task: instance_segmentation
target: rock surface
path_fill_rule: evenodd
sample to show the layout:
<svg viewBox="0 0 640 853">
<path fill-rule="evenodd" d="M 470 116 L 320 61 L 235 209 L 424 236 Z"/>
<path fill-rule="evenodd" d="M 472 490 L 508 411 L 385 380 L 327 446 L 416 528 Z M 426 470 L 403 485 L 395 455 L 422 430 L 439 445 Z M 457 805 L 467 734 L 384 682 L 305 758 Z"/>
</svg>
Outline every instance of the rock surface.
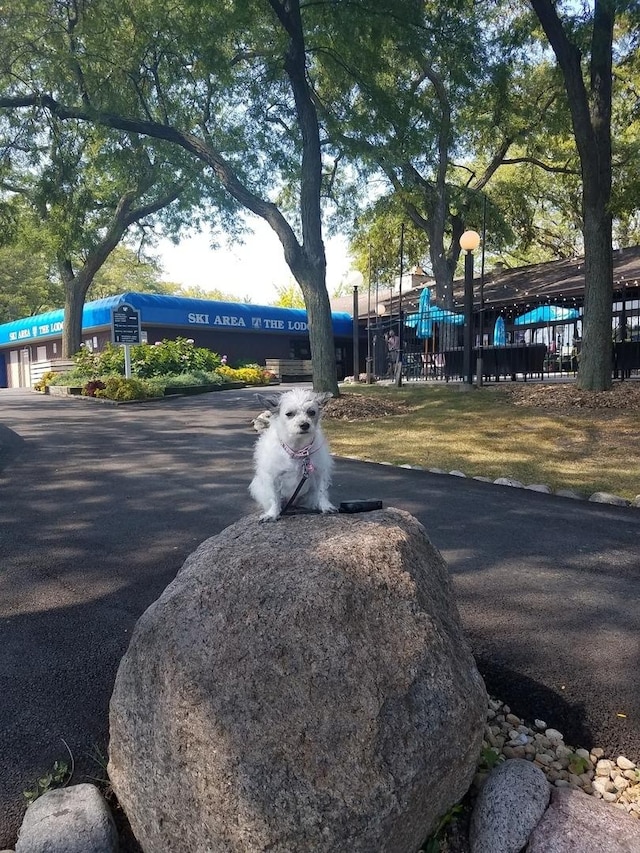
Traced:
<svg viewBox="0 0 640 853">
<path fill-rule="evenodd" d="M 640 849 L 640 822 L 612 806 L 571 788 L 553 789 L 551 802 L 542 819 L 530 837 L 525 853 L 637 853 Z"/>
<path fill-rule="evenodd" d="M 108 806 L 97 788 L 90 784 L 80 784 L 69 787 L 51 790 L 41 796 L 28 808 L 23 821 L 16 846 L 16 853 L 116 853 L 118 846 L 117 832 Z"/>
<path fill-rule="evenodd" d="M 551 792 L 550 786 L 541 770 L 532 763 L 523 759 L 513 759 L 506 761 L 494 769 L 483 784 L 472 813 L 469 836 L 471 853 L 519 853 L 547 808 Z"/>
<path fill-rule="evenodd" d="M 446 565 L 419 523 L 407 513 L 390 509 L 360 515 L 296 516 L 261 526 L 255 517 L 244 519 L 205 542 L 189 557 L 173 583 L 140 619 L 120 667 L 111 703 L 110 779 L 140 844 L 147 853 L 206 850 L 212 853 L 265 850 L 275 853 L 319 853 L 333 851 L 415 853 L 437 821 L 469 788 L 481 746 L 487 696 L 461 628 Z"/>
</svg>

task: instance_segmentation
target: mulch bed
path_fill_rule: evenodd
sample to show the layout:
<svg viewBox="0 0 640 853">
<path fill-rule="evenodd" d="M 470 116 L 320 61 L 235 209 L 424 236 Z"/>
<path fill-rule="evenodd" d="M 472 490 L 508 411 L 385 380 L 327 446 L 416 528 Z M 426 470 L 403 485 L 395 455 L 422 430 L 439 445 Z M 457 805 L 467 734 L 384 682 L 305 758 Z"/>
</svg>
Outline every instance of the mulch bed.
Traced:
<svg viewBox="0 0 640 853">
<path fill-rule="evenodd" d="M 507 398 L 514 406 L 525 406 L 563 414 L 573 414 L 579 410 L 640 411 L 640 382 L 635 381 L 615 382 L 610 390 L 601 392 L 582 391 L 573 383 L 546 384 L 529 382 L 501 383 L 483 387 L 483 393 L 495 393 Z M 331 400 L 325 408 L 325 417 L 348 421 L 368 420 L 405 413 L 410 410 L 406 401 L 346 392 Z"/>
</svg>

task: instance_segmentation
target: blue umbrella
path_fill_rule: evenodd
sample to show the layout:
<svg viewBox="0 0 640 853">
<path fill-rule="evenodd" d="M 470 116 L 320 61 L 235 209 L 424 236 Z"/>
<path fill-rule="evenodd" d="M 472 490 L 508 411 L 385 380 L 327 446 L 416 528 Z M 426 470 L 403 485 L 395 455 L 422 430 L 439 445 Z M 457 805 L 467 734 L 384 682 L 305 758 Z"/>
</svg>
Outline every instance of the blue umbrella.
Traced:
<svg viewBox="0 0 640 853">
<path fill-rule="evenodd" d="M 573 320 L 579 318 L 579 312 L 577 309 L 554 305 L 542 305 L 518 317 L 514 321 L 514 325 L 527 325 L 558 322 Z"/>
<path fill-rule="evenodd" d="M 506 346 L 506 334 L 504 318 L 500 315 L 496 320 L 493 335 L 493 346 Z"/>
<path fill-rule="evenodd" d="M 420 296 L 418 313 L 408 315 L 405 319 L 405 325 L 416 329 L 416 335 L 420 338 L 428 338 L 433 335 L 433 322 L 450 323 L 456 325 L 464 323 L 464 316 L 438 307 L 430 303 L 431 295 L 429 288 L 424 288 Z"/>
</svg>

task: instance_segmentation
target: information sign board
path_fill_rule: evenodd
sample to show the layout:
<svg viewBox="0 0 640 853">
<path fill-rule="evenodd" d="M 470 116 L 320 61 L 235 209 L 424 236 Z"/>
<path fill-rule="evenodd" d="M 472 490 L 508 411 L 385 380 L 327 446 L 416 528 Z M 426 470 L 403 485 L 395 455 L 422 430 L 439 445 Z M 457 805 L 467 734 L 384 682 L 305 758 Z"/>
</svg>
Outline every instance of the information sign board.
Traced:
<svg viewBox="0 0 640 853">
<path fill-rule="evenodd" d="M 112 309 L 112 315 L 111 332 L 112 342 L 117 344 L 134 345 L 141 343 L 140 312 L 131 305 L 127 303 L 123 303 Z"/>
</svg>

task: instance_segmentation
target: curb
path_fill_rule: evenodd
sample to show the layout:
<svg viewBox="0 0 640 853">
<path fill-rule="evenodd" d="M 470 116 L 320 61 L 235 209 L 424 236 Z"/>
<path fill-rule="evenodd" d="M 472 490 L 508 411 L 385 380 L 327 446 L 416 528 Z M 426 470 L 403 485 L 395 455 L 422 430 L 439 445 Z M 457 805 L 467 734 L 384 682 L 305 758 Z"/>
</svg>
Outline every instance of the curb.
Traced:
<svg viewBox="0 0 640 853">
<path fill-rule="evenodd" d="M 494 480 L 488 477 L 478 476 L 472 476 L 473 480 L 514 488 L 520 488 L 545 494 L 549 494 L 570 499 L 625 507 L 640 508 L 640 494 L 630 501 L 620 496 L 604 492 L 596 492 L 589 496 L 584 496 L 570 489 L 561 489 L 554 491 L 547 484 L 532 484 L 526 485 L 513 478 L 507 477 L 501 477 Z M 425 472 L 435 474 L 440 474 L 462 478 L 468 478 L 464 472 L 457 470 L 447 471 L 436 467 L 427 468 L 406 464 L 395 465 L 389 462 L 379 462 L 355 456 L 343 456 L 332 454 L 336 458 L 346 459 L 365 463 Z"/>
</svg>

